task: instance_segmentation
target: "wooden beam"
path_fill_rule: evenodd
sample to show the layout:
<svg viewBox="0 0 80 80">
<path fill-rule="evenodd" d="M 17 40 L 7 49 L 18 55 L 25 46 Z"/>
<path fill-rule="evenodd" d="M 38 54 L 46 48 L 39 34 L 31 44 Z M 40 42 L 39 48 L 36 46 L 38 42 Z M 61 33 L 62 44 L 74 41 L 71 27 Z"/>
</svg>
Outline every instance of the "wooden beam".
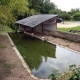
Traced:
<svg viewBox="0 0 80 80">
<path fill-rule="evenodd" d="M 32 28 L 32 33 L 34 30 L 34 28 Z"/>
<path fill-rule="evenodd" d="M 31 30 L 31 28 L 27 26 L 27 28 Z"/>
<path fill-rule="evenodd" d="M 42 28 L 42 34 L 44 31 L 43 28 L 44 30 L 43 24 L 42 22 L 41 26 Z"/>
</svg>

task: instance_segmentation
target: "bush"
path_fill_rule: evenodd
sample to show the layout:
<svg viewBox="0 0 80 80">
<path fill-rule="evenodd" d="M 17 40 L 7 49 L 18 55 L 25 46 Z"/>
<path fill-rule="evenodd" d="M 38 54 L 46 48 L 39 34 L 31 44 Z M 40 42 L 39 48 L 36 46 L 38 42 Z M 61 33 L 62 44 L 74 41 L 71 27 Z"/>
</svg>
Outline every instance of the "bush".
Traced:
<svg viewBox="0 0 80 80">
<path fill-rule="evenodd" d="M 74 72 L 74 75 L 68 80 L 80 80 L 80 68 L 76 68 L 76 65 L 70 65 L 69 68 L 70 66 L 70 70 Z"/>
<path fill-rule="evenodd" d="M 59 17 L 63 18 L 63 20 L 71 20 L 71 18 L 70 14 L 66 13 L 61 13 L 63 14 L 59 14 Z"/>
<path fill-rule="evenodd" d="M 60 79 L 60 80 L 68 80 L 66 79 L 67 76 L 69 80 L 80 80 L 80 67 L 78 69 L 74 63 L 74 65 L 71 65 L 69 67 L 70 72 L 67 73 L 65 72 L 65 74 L 64 75 L 59 76 L 60 74 L 58 70 L 54 70 L 53 73 L 48 77 L 51 78 L 52 80 L 59 80 Z M 62 77 L 62 79 L 60 79 Z M 59 76 L 59 77 L 58 76 Z M 64 79 L 65 78 L 65 79 Z"/>
<path fill-rule="evenodd" d="M 80 19 L 80 12 L 76 12 L 73 16 L 73 19 L 79 21 Z"/>
</svg>

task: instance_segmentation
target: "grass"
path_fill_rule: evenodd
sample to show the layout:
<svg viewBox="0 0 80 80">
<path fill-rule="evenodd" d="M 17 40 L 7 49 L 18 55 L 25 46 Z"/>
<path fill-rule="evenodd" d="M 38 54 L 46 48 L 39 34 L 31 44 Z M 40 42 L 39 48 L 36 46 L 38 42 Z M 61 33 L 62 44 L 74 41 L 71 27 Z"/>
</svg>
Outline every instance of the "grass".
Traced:
<svg viewBox="0 0 80 80">
<path fill-rule="evenodd" d="M 0 34 L 6 32 L 13 32 L 15 30 L 12 30 L 9 26 L 0 24 Z"/>
<path fill-rule="evenodd" d="M 6 46 L 1 46 L 0 44 L 0 49 L 6 48 Z"/>
<path fill-rule="evenodd" d="M 76 26 L 78 27 L 66 28 L 58 28 L 59 31 L 68 32 L 71 30 L 80 30 L 80 26 Z"/>
<path fill-rule="evenodd" d="M 7 32 L 13 32 L 13 30 L 8 26 L 4 26 L 5 29 L 3 29 Z"/>
</svg>

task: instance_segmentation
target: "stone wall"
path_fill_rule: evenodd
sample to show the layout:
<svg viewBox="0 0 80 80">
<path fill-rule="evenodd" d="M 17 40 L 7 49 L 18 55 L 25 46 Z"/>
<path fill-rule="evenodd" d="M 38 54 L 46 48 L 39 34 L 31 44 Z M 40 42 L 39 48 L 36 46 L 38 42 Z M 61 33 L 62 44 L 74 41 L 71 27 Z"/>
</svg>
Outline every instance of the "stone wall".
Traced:
<svg viewBox="0 0 80 80">
<path fill-rule="evenodd" d="M 69 40 L 77 42 L 80 42 L 80 35 L 79 34 L 75 34 L 70 32 L 66 32 L 56 31 L 52 31 L 51 30 L 50 35 L 57 37 L 63 38 Z"/>
</svg>

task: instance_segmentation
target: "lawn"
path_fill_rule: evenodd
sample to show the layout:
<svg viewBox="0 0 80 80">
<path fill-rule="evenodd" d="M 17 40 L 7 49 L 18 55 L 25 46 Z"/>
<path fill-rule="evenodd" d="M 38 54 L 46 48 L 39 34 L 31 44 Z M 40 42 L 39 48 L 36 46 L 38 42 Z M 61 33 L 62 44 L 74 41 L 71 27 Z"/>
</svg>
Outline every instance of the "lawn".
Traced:
<svg viewBox="0 0 80 80">
<path fill-rule="evenodd" d="M 59 31 L 69 32 L 71 30 L 80 30 L 80 26 L 76 26 L 78 27 L 68 28 L 58 28 Z"/>
</svg>

